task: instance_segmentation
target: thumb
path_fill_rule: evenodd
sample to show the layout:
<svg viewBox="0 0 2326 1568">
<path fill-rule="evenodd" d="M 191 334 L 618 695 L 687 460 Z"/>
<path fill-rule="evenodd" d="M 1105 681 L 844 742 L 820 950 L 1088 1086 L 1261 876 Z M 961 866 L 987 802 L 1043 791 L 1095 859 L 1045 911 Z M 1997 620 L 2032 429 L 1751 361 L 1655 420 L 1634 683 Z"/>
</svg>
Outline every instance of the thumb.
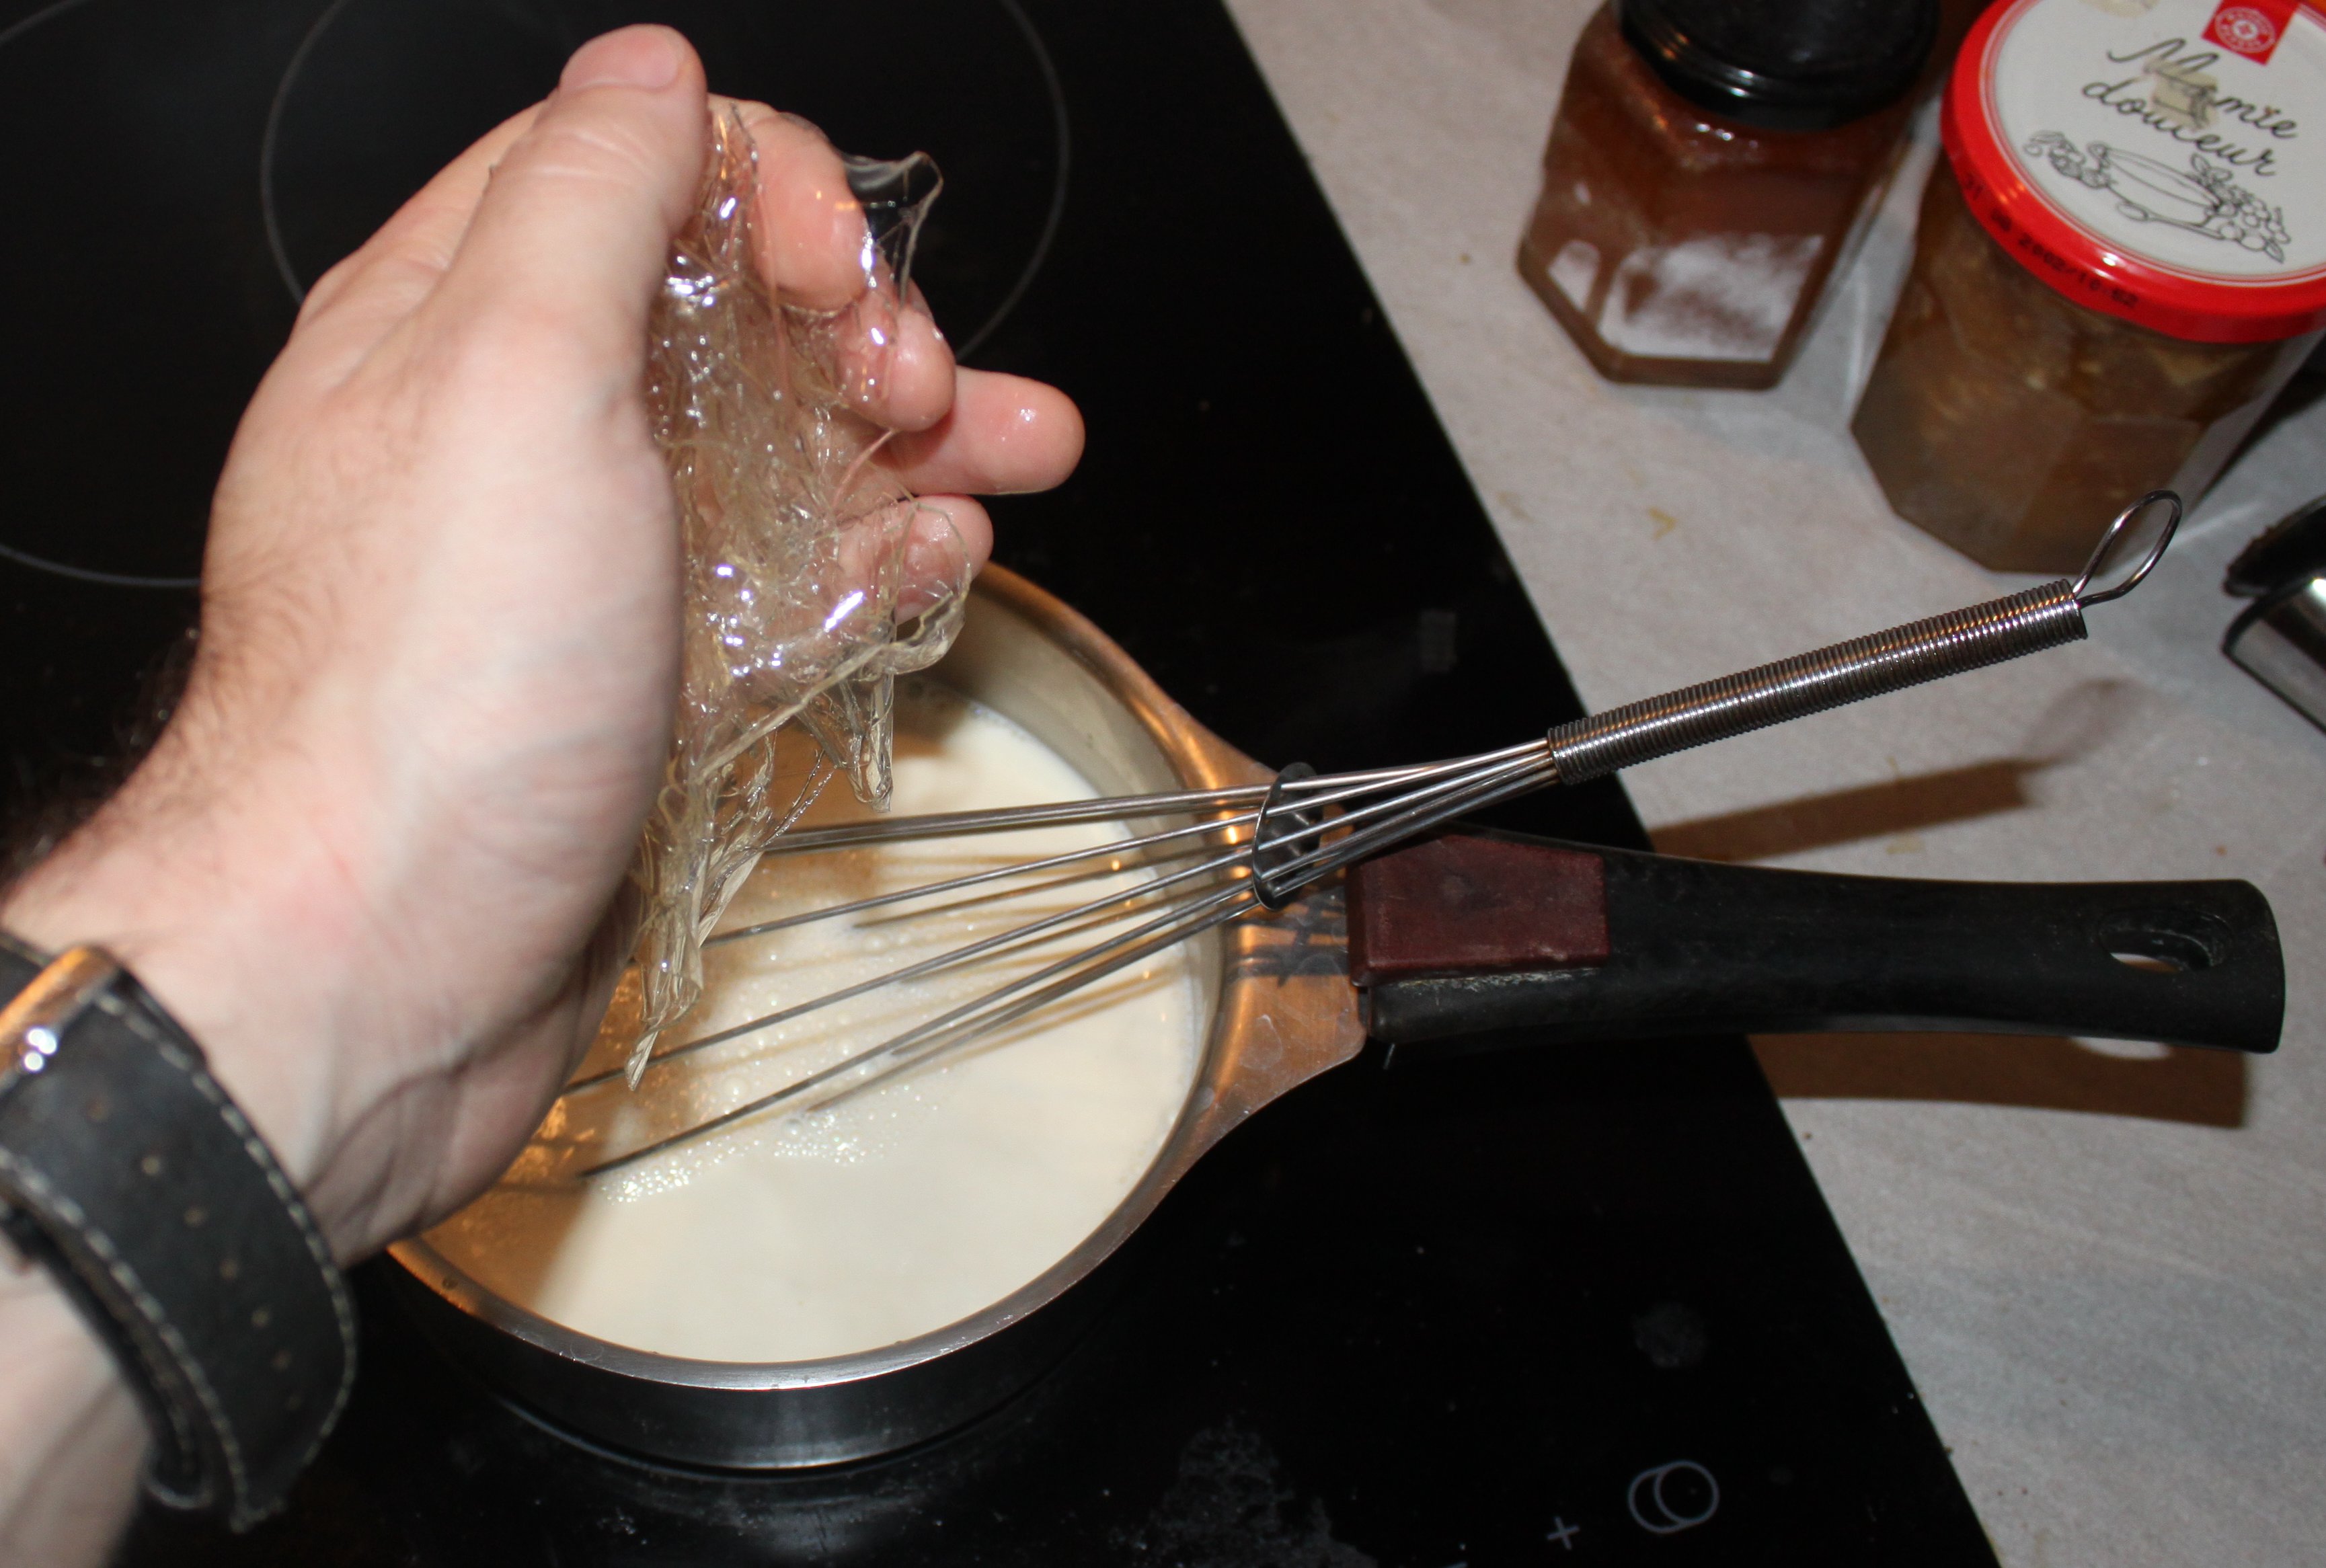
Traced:
<svg viewBox="0 0 2326 1568">
<path fill-rule="evenodd" d="M 518 348 L 535 347 L 562 359 L 579 349 L 588 364 L 628 366 L 637 355 L 647 312 L 663 274 L 669 242 L 693 203 L 706 143 L 707 103 L 702 64 L 684 37 L 665 26 L 637 25 L 602 35 L 579 49 L 565 67 L 557 91 L 500 161 L 429 310 L 466 324 L 482 317 L 519 336 Z"/>
</svg>

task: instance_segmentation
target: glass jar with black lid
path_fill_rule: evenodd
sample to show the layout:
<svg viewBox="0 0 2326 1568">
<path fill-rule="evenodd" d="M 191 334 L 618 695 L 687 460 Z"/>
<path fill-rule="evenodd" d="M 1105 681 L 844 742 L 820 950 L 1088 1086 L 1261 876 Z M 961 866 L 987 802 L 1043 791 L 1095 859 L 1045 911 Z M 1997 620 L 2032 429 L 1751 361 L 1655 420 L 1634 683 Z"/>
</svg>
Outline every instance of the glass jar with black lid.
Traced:
<svg viewBox="0 0 2326 1568">
<path fill-rule="evenodd" d="M 1519 269 L 1603 376 L 1620 381 L 1746 388 L 1774 385 L 1802 339 L 1821 293 L 1894 165 L 1917 85 L 1938 29 L 1938 0 L 1609 0 L 1579 37 L 1546 153 L 1543 190 L 1520 249 Z"/>
</svg>

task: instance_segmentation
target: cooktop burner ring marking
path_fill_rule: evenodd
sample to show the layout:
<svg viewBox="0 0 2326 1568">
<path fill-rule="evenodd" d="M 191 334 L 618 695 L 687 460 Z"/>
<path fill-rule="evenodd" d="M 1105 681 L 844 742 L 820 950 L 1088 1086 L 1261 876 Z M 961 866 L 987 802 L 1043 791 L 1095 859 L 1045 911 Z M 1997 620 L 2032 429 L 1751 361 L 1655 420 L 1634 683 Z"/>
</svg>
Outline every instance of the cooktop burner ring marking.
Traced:
<svg viewBox="0 0 2326 1568">
<path fill-rule="evenodd" d="M 199 588 L 200 577 L 158 577 L 113 573 L 53 561 L 0 542 L 0 559 L 71 580 L 106 586 L 149 589 L 177 590 Z M 0 31 L 0 50 L 44 23 L 88 4 L 91 0 L 56 0 L 51 4 Z M 1014 0 L 1003 0 L 1004 5 L 1011 5 Z"/>
<path fill-rule="evenodd" d="M 149 577 L 106 572 L 51 561 L 0 543 L 0 557 L 27 567 L 70 579 L 107 586 L 152 589 L 181 590 L 200 588 L 200 577 Z M 69 0 L 77 5 L 81 0 Z"/>
<path fill-rule="evenodd" d="M 344 12 L 351 0 L 334 0 L 307 30 L 286 64 L 269 105 L 259 157 L 259 194 L 261 216 L 268 247 L 279 275 L 295 304 L 303 307 L 308 289 L 298 278 L 278 221 L 274 190 L 274 166 L 281 121 L 292 89 L 312 53 L 335 19 Z"/>
<path fill-rule="evenodd" d="M 1019 277 L 982 326 L 955 352 L 956 362 L 964 362 L 1000 328 L 1025 296 L 1044 263 L 1063 219 L 1071 170 L 1071 134 L 1062 82 L 1047 46 L 1018 0 L 996 0 L 1019 29 L 1041 75 L 1052 112 L 1056 140 L 1056 162 L 1050 201 L 1040 234 Z"/>
<path fill-rule="evenodd" d="M 1056 157 L 1049 201 L 1036 241 L 1018 276 L 985 320 L 954 350 L 957 362 L 966 363 L 1014 311 L 1030 288 L 1046 260 L 1063 219 L 1071 171 L 1071 126 L 1061 78 L 1046 43 L 1019 0 L 993 0 L 1020 33 L 1040 76 L 1051 112 Z M 309 27 L 286 65 L 270 102 L 260 151 L 259 182 L 260 211 L 271 258 L 294 304 L 303 305 L 307 292 L 291 258 L 277 212 L 275 171 L 282 121 L 292 93 L 315 49 L 354 0 L 334 0 Z M 59 0 L 57 10 L 85 4 L 88 0 Z M 18 29 L 0 36 L 1 44 Z"/>
<path fill-rule="evenodd" d="M 0 31 L 0 48 L 4 48 L 22 35 L 60 14 L 88 4 L 89 0 L 54 0 L 51 4 Z"/>
</svg>

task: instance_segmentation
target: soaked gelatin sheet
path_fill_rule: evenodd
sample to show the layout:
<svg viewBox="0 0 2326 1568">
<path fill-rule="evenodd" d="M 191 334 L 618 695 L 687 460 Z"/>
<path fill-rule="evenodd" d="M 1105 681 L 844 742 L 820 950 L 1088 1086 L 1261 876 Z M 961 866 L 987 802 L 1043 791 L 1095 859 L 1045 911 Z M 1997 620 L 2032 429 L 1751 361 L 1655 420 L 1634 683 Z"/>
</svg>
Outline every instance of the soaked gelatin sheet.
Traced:
<svg viewBox="0 0 2326 1568">
<path fill-rule="evenodd" d="M 650 324 L 649 403 L 676 499 L 684 552 L 683 674 L 677 720 L 663 788 L 647 822 L 634 869 L 642 922 L 634 957 L 636 990 L 612 1016 L 636 1029 L 629 1062 L 633 1082 L 656 1035 L 692 1007 L 702 989 L 702 943 L 770 839 L 787 827 L 833 773 L 844 774 L 861 799 L 886 806 L 895 676 L 933 663 L 956 633 L 972 569 L 942 515 L 922 507 L 877 455 L 888 432 L 856 411 L 882 392 L 909 287 L 911 246 L 938 181 L 925 156 L 889 164 L 847 159 L 850 184 L 866 208 L 865 292 L 839 311 L 810 311 L 772 292 L 759 276 L 755 148 L 739 117 L 716 116 L 698 209 L 677 238 Z M 805 786 L 777 759 L 793 747 L 809 747 Z"/>
</svg>

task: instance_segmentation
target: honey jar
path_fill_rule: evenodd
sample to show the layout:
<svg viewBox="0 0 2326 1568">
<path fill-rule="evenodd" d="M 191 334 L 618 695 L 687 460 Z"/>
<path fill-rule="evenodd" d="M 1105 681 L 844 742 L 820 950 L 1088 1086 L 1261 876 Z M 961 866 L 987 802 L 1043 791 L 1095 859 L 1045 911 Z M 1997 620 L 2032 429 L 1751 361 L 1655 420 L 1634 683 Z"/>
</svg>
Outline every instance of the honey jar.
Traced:
<svg viewBox="0 0 2326 1568">
<path fill-rule="evenodd" d="M 1847 253 L 1894 164 L 1919 75 L 1938 28 L 1937 0 L 1612 0 L 1586 25 L 1577 45 L 1545 155 L 1542 192 L 1520 249 L 1519 270 L 1602 376 L 1618 381 L 1747 388 L 1773 386 L 1796 351 L 1828 281 Z"/>
</svg>

